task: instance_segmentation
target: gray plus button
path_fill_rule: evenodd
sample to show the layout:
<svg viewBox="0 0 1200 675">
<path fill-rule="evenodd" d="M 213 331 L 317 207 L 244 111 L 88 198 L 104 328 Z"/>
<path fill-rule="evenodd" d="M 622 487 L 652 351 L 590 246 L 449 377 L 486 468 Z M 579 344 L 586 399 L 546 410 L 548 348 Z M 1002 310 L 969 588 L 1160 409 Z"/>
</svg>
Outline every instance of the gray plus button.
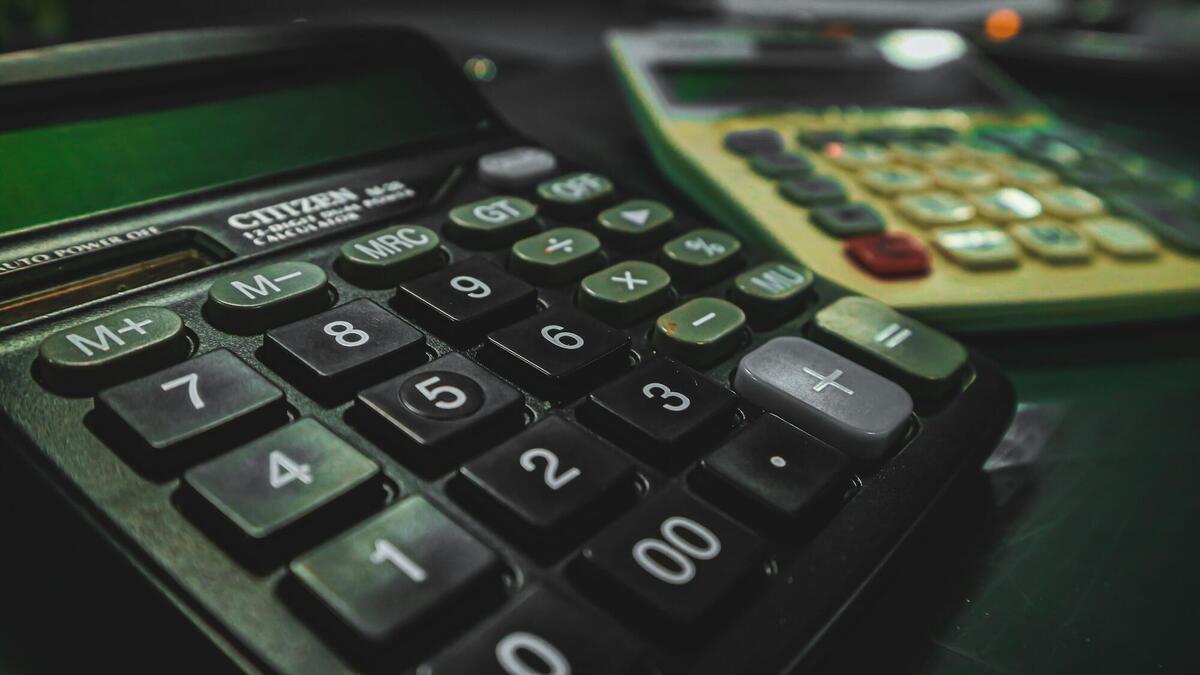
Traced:
<svg viewBox="0 0 1200 675">
<path fill-rule="evenodd" d="M 880 457 L 899 442 L 907 429 L 912 409 L 912 400 L 901 387 L 848 359 L 808 340 L 796 337 L 780 337 L 769 341 L 743 358 L 734 376 L 734 388 L 748 401 L 778 415 L 854 457 L 869 460 Z"/>
</svg>

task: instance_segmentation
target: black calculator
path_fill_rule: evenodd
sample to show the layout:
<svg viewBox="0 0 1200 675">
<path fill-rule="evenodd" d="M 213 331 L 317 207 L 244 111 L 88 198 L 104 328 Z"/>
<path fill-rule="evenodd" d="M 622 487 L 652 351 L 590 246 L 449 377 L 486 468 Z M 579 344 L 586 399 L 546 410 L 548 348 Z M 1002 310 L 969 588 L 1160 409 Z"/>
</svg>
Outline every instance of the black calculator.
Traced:
<svg viewBox="0 0 1200 675">
<path fill-rule="evenodd" d="M 509 130 L 462 73 L 430 40 L 407 30 L 333 27 L 206 30 L 105 40 L 0 57 L 0 430 L 6 450 L 19 453 L 237 665 L 248 672 L 465 674 L 762 673 L 802 671 L 955 474 L 978 466 L 1012 419 L 1013 391 L 997 367 L 936 330 L 840 288 L 691 212 L 687 204 L 579 165 Z"/>
</svg>

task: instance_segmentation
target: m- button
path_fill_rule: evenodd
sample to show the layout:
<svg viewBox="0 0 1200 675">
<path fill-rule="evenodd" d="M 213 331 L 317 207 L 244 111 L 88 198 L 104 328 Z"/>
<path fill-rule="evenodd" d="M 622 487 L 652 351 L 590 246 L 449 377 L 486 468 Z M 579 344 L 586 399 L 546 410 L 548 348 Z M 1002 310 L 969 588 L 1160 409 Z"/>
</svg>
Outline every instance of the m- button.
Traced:
<svg viewBox="0 0 1200 675">
<path fill-rule="evenodd" d="M 236 334 L 250 334 L 299 319 L 327 308 L 331 303 L 326 274 L 320 267 L 306 262 L 285 261 L 224 276 L 213 283 L 210 288 L 205 309 L 210 320 L 223 329 Z"/>
<path fill-rule="evenodd" d="M 39 361 L 46 376 L 58 387 L 79 387 L 107 382 L 119 373 L 123 376 L 132 377 L 183 359 L 190 349 L 182 320 L 172 311 L 157 307 L 134 307 L 56 332 L 45 338 L 39 347 Z"/>
<path fill-rule="evenodd" d="M 734 388 L 748 401 L 778 415 L 847 454 L 860 460 L 875 460 L 895 446 L 907 429 L 914 402 L 906 392 L 896 384 L 837 354 L 806 339 L 788 336 L 774 338 L 742 358 L 733 379 Z"/>
</svg>

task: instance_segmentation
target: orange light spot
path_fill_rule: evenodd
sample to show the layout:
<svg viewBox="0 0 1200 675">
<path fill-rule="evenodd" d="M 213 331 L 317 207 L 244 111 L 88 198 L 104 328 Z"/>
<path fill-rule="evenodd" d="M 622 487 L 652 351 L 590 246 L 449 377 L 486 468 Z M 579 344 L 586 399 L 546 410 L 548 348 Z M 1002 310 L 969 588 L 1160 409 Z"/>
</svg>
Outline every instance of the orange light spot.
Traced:
<svg viewBox="0 0 1200 675">
<path fill-rule="evenodd" d="M 835 158 L 842 156 L 844 149 L 842 144 L 837 142 L 830 142 L 824 148 L 824 152 L 828 157 Z"/>
<path fill-rule="evenodd" d="M 984 34 L 987 39 L 994 42 L 1002 42 L 1010 40 L 1018 35 L 1022 26 L 1021 16 L 1015 11 L 1011 9 L 1000 9 L 989 14 L 984 23 Z"/>
<path fill-rule="evenodd" d="M 822 37 L 829 39 L 848 39 L 854 37 L 854 29 L 850 24 L 838 22 L 834 22 L 826 25 L 822 31 Z"/>
</svg>

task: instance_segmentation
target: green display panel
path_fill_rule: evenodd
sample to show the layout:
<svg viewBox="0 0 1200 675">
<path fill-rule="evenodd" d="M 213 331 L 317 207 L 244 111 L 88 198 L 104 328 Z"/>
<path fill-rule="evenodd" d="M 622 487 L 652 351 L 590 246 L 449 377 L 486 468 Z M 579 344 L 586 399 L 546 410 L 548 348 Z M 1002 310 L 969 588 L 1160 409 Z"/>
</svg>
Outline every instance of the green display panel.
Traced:
<svg viewBox="0 0 1200 675">
<path fill-rule="evenodd" d="M 471 131 L 479 114 L 455 105 L 420 73 L 388 70 L 267 91 L 239 97 L 39 127 L 29 127 L 0 132 L 0 235 L 28 227 L 358 155 L 365 152 Z"/>
</svg>

